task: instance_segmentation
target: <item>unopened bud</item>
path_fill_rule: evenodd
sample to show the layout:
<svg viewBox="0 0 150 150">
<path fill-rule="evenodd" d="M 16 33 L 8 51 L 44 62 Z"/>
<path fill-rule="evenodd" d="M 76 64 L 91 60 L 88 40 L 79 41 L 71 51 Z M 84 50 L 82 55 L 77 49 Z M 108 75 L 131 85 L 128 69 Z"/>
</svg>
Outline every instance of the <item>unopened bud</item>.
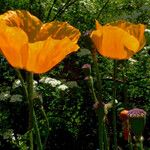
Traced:
<svg viewBox="0 0 150 150">
<path fill-rule="evenodd" d="M 90 76 L 91 72 L 91 65 L 89 64 L 84 64 L 82 67 L 83 70 L 86 76 Z"/>
<path fill-rule="evenodd" d="M 128 118 L 128 110 L 125 110 L 125 109 L 121 111 L 119 115 L 120 119 L 123 121 L 127 120 Z"/>
</svg>

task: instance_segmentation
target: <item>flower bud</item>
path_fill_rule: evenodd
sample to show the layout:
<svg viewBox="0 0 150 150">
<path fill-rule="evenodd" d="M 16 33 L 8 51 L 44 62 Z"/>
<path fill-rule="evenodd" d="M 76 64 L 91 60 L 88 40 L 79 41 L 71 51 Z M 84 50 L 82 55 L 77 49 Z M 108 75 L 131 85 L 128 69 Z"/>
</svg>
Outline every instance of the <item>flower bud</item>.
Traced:
<svg viewBox="0 0 150 150">
<path fill-rule="evenodd" d="M 89 64 L 84 64 L 82 67 L 83 70 L 86 76 L 90 76 L 91 72 L 91 65 Z"/>
<path fill-rule="evenodd" d="M 125 109 L 121 111 L 119 115 L 120 119 L 123 121 L 127 120 L 128 118 L 128 110 L 125 110 Z"/>
</svg>

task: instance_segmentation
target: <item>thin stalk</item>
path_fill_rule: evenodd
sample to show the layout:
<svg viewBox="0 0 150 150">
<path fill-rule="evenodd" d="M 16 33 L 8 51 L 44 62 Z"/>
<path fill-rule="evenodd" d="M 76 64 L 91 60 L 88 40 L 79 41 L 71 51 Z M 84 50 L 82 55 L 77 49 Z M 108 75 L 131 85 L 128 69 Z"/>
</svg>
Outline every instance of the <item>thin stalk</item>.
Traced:
<svg viewBox="0 0 150 150">
<path fill-rule="evenodd" d="M 33 114 L 34 122 L 35 130 L 37 138 L 37 140 L 38 150 L 43 150 L 43 148 L 41 140 L 40 133 L 37 121 L 36 115 L 34 110 L 33 109 Z"/>
<path fill-rule="evenodd" d="M 33 150 L 34 149 L 33 144 L 33 133 L 32 128 L 33 130 L 33 123 L 35 127 L 35 130 L 37 138 L 38 149 L 41 150 L 43 150 L 41 141 L 40 134 L 37 122 L 37 119 L 34 111 L 33 102 L 33 74 L 28 72 L 27 73 L 27 82 L 28 90 L 27 88 L 23 78 L 19 70 L 17 68 L 16 70 L 18 77 L 20 80 L 23 88 L 26 101 L 28 101 L 29 113 L 29 124 L 28 128 L 29 132 L 30 148 L 30 150 Z"/>
<path fill-rule="evenodd" d="M 105 148 L 103 147 L 109 147 L 108 144 L 108 140 L 106 131 L 105 120 L 105 109 L 104 111 L 105 107 L 104 109 L 105 104 L 102 101 L 102 80 L 101 73 L 99 73 L 99 69 L 97 60 L 96 55 L 96 51 L 94 48 L 92 51 L 92 56 L 94 64 L 94 66 L 96 74 L 97 82 L 96 81 L 97 85 L 97 90 L 99 91 L 98 94 L 98 101 L 100 105 L 100 108 L 99 108 L 97 113 L 98 117 L 98 126 L 99 142 L 99 149 L 102 150 Z"/>
<path fill-rule="evenodd" d="M 117 136 L 116 121 L 116 101 L 115 103 L 116 97 L 116 86 L 117 88 L 116 82 L 117 68 L 117 62 L 118 61 L 114 60 L 114 65 L 113 70 L 114 68 L 113 73 L 113 79 L 114 83 L 113 88 L 113 130 L 114 134 L 113 138 L 114 142 L 113 140 L 114 144 L 113 142 L 114 146 L 113 144 L 113 150 L 117 150 Z"/>
<path fill-rule="evenodd" d="M 16 69 L 15 70 L 20 81 L 24 92 L 23 93 L 27 102 L 28 102 L 28 93 L 26 85 L 22 76 L 20 70 Z"/>
<path fill-rule="evenodd" d="M 96 19 L 100 19 L 99 18 L 102 12 L 109 2 L 109 0 L 106 1 L 106 2 L 100 10 L 96 18 Z"/>
<path fill-rule="evenodd" d="M 33 0 L 29 0 L 29 6 L 28 4 L 29 10 L 30 12 L 32 9 Z"/>
<path fill-rule="evenodd" d="M 143 141 L 141 139 L 139 145 L 140 149 L 138 150 L 144 150 L 143 145 Z"/>
<path fill-rule="evenodd" d="M 104 141 L 105 145 L 104 146 L 104 150 L 109 150 L 109 144 L 107 134 L 108 136 L 107 131 L 107 129 L 105 123 L 104 125 Z"/>
<path fill-rule="evenodd" d="M 100 108 L 98 108 L 98 110 L 96 112 L 98 116 L 98 130 L 99 144 L 99 148 L 100 150 L 104 150 L 104 144 L 103 137 L 103 133 L 104 119 L 103 121 L 104 117 L 104 107 L 100 102 Z M 94 99 L 94 102 L 98 102 L 94 89 L 93 83 L 93 79 L 92 76 L 89 76 L 89 80 L 87 81 L 89 81 L 89 85 L 93 99 Z"/>
<path fill-rule="evenodd" d="M 101 102 L 102 102 L 102 78 L 100 72 L 99 74 L 99 69 L 97 60 L 96 55 L 96 51 L 94 48 L 92 51 L 92 57 L 94 64 L 94 68 L 95 68 L 97 83 L 96 81 L 97 88 L 99 92 L 98 93 L 98 101 Z"/>
<path fill-rule="evenodd" d="M 58 10 L 58 11 L 51 21 L 54 21 L 59 15 L 59 17 L 64 13 L 67 8 L 76 2 L 76 0 L 74 0 L 74 1 L 68 0 L 64 6 L 59 9 Z"/>
<path fill-rule="evenodd" d="M 133 145 L 131 135 L 129 132 L 129 140 L 128 141 L 129 145 L 129 149 L 132 150 L 133 150 Z"/>
<path fill-rule="evenodd" d="M 28 98 L 29 106 L 28 104 L 29 110 L 29 123 L 28 130 L 30 131 L 29 135 L 30 143 L 30 150 L 31 150 L 35 149 L 33 147 L 33 130 L 32 132 L 33 128 L 33 74 L 29 72 L 28 73 L 28 78 L 27 82 L 28 90 Z"/>
<path fill-rule="evenodd" d="M 94 89 L 93 80 L 92 76 L 87 77 L 89 78 L 88 81 L 91 92 L 94 102 L 98 102 Z"/>
<path fill-rule="evenodd" d="M 46 19 L 46 21 L 48 21 L 51 13 L 54 6 L 57 1 L 58 0 L 53 0 L 53 2 L 48 12 Z"/>
<path fill-rule="evenodd" d="M 125 74 L 127 69 L 127 65 L 126 61 L 127 60 L 123 61 L 124 67 L 122 72 L 123 84 L 123 97 L 125 104 L 127 103 L 128 99 L 128 87 L 126 82 L 127 82 L 126 74 Z"/>
<path fill-rule="evenodd" d="M 46 121 L 47 131 L 45 137 L 44 144 L 44 148 L 46 145 L 46 144 L 49 134 L 50 126 L 49 125 L 49 121 L 46 114 L 44 109 L 42 105 L 40 109 L 42 113 L 42 114 L 44 117 Z"/>
<path fill-rule="evenodd" d="M 144 150 L 143 145 L 143 137 L 141 136 L 137 137 L 135 137 L 135 142 L 136 140 L 135 146 L 136 144 L 136 150 Z"/>
<path fill-rule="evenodd" d="M 104 109 L 100 108 L 98 110 L 98 114 L 97 112 L 98 116 L 98 126 L 99 140 L 99 148 L 100 150 L 104 150 Z"/>
</svg>

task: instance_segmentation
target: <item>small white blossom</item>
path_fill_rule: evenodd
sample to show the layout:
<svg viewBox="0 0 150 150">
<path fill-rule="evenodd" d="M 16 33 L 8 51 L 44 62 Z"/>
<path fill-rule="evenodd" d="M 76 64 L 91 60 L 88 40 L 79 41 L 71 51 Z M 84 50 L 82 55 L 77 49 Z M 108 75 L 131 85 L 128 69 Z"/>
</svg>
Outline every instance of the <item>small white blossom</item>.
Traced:
<svg viewBox="0 0 150 150">
<path fill-rule="evenodd" d="M 50 81 L 49 83 L 52 87 L 56 87 L 56 86 L 61 84 L 62 83 L 58 80 L 54 80 L 56 81 Z"/>
<path fill-rule="evenodd" d="M 3 139 L 12 139 L 12 136 L 14 136 L 13 130 L 12 129 L 8 129 L 7 131 L 3 133 Z"/>
<path fill-rule="evenodd" d="M 0 95 L 0 100 L 6 100 L 11 97 L 10 92 L 11 91 L 7 91 L 5 92 L 1 92 Z"/>
<path fill-rule="evenodd" d="M 64 91 L 69 88 L 67 87 L 69 86 L 64 85 L 66 84 L 61 84 L 63 85 L 58 86 L 58 90 L 59 89 L 63 91 Z"/>
<path fill-rule="evenodd" d="M 115 100 L 115 104 L 118 104 L 118 100 L 116 98 Z"/>
<path fill-rule="evenodd" d="M 133 64 L 137 62 L 138 61 L 132 58 L 129 58 L 130 63 Z"/>
<path fill-rule="evenodd" d="M 21 102 L 22 100 L 22 95 L 16 94 L 17 95 L 12 95 L 10 101 L 11 102 Z"/>
<path fill-rule="evenodd" d="M 33 82 L 33 88 L 36 89 L 36 88 L 38 84 L 38 83 L 35 79 Z"/>
<path fill-rule="evenodd" d="M 57 87 L 56 86 L 61 84 L 61 81 L 57 80 L 53 78 L 48 77 L 44 77 L 40 79 L 39 82 L 42 83 L 49 84 L 53 87 Z"/>
<path fill-rule="evenodd" d="M 12 140 L 15 141 L 16 139 L 14 133 L 10 134 L 12 135 Z"/>
<path fill-rule="evenodd" d="M 17 80 L 15 80 L 13 84 L 12 89 L 19 88 L 17 87 L 21 86 L 21 82 L 18 78 Z"/>
<path fill-rule="evenodd" d="M 21 86 L 21 82 L 18 78 L 17 80 L 15 80 L 13 84 L 12 89 L 15 89 Z M 36 88 L 36 87 L 38 83 L 38 82 L 34 80 L 33 83 L 33 87 Z"/>
</svg>

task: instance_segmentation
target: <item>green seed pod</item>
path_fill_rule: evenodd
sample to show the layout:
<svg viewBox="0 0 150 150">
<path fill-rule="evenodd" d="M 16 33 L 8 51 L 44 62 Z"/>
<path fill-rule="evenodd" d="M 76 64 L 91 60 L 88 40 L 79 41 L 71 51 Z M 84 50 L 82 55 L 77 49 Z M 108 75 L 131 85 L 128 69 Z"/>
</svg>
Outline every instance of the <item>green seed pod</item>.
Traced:
<svg viewBox="0 0 150 150">
<path fill-rule="evenodd" d="M 144 129 L 146 122 L 146 113 L 145 111 L 141 109 L 135 108 L 136 109 L 132 109 L 128 111 L 128 115 L 131 132 L 132 131 L 136 137 L 141 137 L 142 135 L 142 133 Z"/>
</svg>

